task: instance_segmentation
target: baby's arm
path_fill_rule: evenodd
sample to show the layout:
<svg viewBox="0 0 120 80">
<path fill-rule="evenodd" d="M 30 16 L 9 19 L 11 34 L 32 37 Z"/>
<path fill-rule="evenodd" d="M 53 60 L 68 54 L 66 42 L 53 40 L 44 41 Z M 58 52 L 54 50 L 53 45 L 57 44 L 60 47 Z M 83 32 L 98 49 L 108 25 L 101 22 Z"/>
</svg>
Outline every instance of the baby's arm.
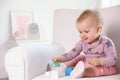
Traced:
<svg viewBox="0 0 120 80">
<path fill-rule="evenodd" d="M 111 66 L 116 64 L 117 60 L 117 55 L 115 47 L 112 41 L 110 40 L 106 40 L 106 42 L 105 42 L 103 47 L 104 49 L 103 48 L 104 51 L 103 52 L 99 58 L 95 57 L 94 57 L 90 59 L 89 58 L 89 63 L 93 65 L 100 65 Z"/>
<path fill-rule="evenodd" d="M 81 46 L 82 48 L 82 41 L 79 41 L 74 48 L 70 51 L 69 52 L 57 57 L 53 57 L 52 60 L 53 61 L 63 62 L 71 60 L 80 54 L 81 49 L 82 50 Z"/>
<path fill-rule="evenodd" d="M 82 50 L 82 43 L 83 45 L 82 41 L 79 41 L 73 49 L 67 53 L 62 56 L 64 56 L 64 60 L 67 61 L 71 60 L 79 55 Z"/>
<path fill-rule="evenodd" d="M 104 52 L 106 56 L 107 57 L 102 58 L 105 60 L 105 65 L 107 66 L 111 66 L 116 64 L 117 62 L 117 53 L 114 45 L 112 41 L 110 40 L 109 39 L 106 43 L 105 47 L 104 48 Z"/>
</svg>

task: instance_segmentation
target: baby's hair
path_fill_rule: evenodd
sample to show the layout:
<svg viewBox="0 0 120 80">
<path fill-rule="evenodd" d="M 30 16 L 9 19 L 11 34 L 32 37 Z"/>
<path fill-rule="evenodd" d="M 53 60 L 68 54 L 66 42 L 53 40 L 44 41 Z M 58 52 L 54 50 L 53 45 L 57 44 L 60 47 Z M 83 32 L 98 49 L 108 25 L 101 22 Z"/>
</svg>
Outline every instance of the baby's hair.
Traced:
<svg viewBox="0 0 120 80">
<path fill-rule="evenodd" d="M 77 22 L 80 22 L 85 19 L 89 17 L 90 17 L 94 20 L 96 21 L 97 25 L 98 25 L 102 26 L 103 24 L 103 22 L 99 13 L 97 10 L 92 10 L 88 9 L 83 12 L 81 14 L 77 19 Z"/>
</svg>

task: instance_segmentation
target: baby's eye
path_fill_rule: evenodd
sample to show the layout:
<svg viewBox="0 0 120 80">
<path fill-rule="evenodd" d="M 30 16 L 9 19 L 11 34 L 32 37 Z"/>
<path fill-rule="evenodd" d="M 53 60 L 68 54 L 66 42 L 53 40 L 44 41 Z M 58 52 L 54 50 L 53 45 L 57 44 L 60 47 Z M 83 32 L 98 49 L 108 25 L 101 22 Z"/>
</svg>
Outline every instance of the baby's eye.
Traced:
<svg viewBox="0 0 120 80">
<path fill-rule="evenodd" d="M 79 33 L 82 33 L 80 30 Z"/>
<path fill-rule="evenodd" d="M 85 31 L 85 33 L 88 33 L 90 31 Z"/>
</svg>

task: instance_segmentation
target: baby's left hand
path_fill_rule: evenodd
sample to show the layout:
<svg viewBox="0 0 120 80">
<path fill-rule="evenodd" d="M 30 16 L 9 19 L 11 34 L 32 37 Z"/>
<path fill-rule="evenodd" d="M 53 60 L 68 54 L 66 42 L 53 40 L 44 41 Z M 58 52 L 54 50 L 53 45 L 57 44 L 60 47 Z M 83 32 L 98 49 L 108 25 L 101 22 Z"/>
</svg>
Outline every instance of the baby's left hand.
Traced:
<svg viewBox="0 0 120 80">
<path fill-rule="evenodd" d="M 89 63 L 96 66 L 99 65 L 105 65 L 105 61 L 101 58 L 99 58 L 93 57 L 95 58 L 91 58 L 89 61 Z"/>
</svg>

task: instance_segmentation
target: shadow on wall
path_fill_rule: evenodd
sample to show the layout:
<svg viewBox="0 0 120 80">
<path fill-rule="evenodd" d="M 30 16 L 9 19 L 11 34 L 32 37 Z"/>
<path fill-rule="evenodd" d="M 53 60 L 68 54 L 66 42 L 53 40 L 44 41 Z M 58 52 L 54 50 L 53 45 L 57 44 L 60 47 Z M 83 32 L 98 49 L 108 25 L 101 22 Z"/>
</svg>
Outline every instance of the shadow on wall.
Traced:
<svg viewBox="0 0 120 80">
<path fill-rule="evenodd" d="M 106 35 L 112 39 L 114 43 L 118 54 L 118 58 L 120 58 L 120 38 L 119 35 L 120 35 L 120 31 L 119 31 L 120 29 L 119 29 L 119 26 L 110 26 L 110 28 L 108 29 Z M 119 60 L 117 66 L 119 66 L 120 67 L 120 61 Z M 118 68 L 119 72 L 120 72 L 120 69 Z M 120 59 L 119 59 L 120 60 Z"/>
<path fill-rule="evenodd" d="M 120 6 L 119 5 L 114 7 L 109 8 L 105 8 L 100 10 L 101 13 L 100 13 L 103 19 L 104 26 L 103 27 L 103 34 L 107 35 L 109 37 L 113 40 L 114 43 L 118 54 L 118 58 L 120 58 L 120 39 L 119 34 L 120 36 L 120 30 L 119 32 L 120 28 L 120 21 L 119 23 L 120 19 L 120 15 L 119 17 L 120 11 L 119 10 Z M 119 66 L 118 71 L 119 69 L 119 73 L 120 71 L 119 67 L 120 69 L 120 62 L 119 60 L 117 65 Z"/>
</svg>

